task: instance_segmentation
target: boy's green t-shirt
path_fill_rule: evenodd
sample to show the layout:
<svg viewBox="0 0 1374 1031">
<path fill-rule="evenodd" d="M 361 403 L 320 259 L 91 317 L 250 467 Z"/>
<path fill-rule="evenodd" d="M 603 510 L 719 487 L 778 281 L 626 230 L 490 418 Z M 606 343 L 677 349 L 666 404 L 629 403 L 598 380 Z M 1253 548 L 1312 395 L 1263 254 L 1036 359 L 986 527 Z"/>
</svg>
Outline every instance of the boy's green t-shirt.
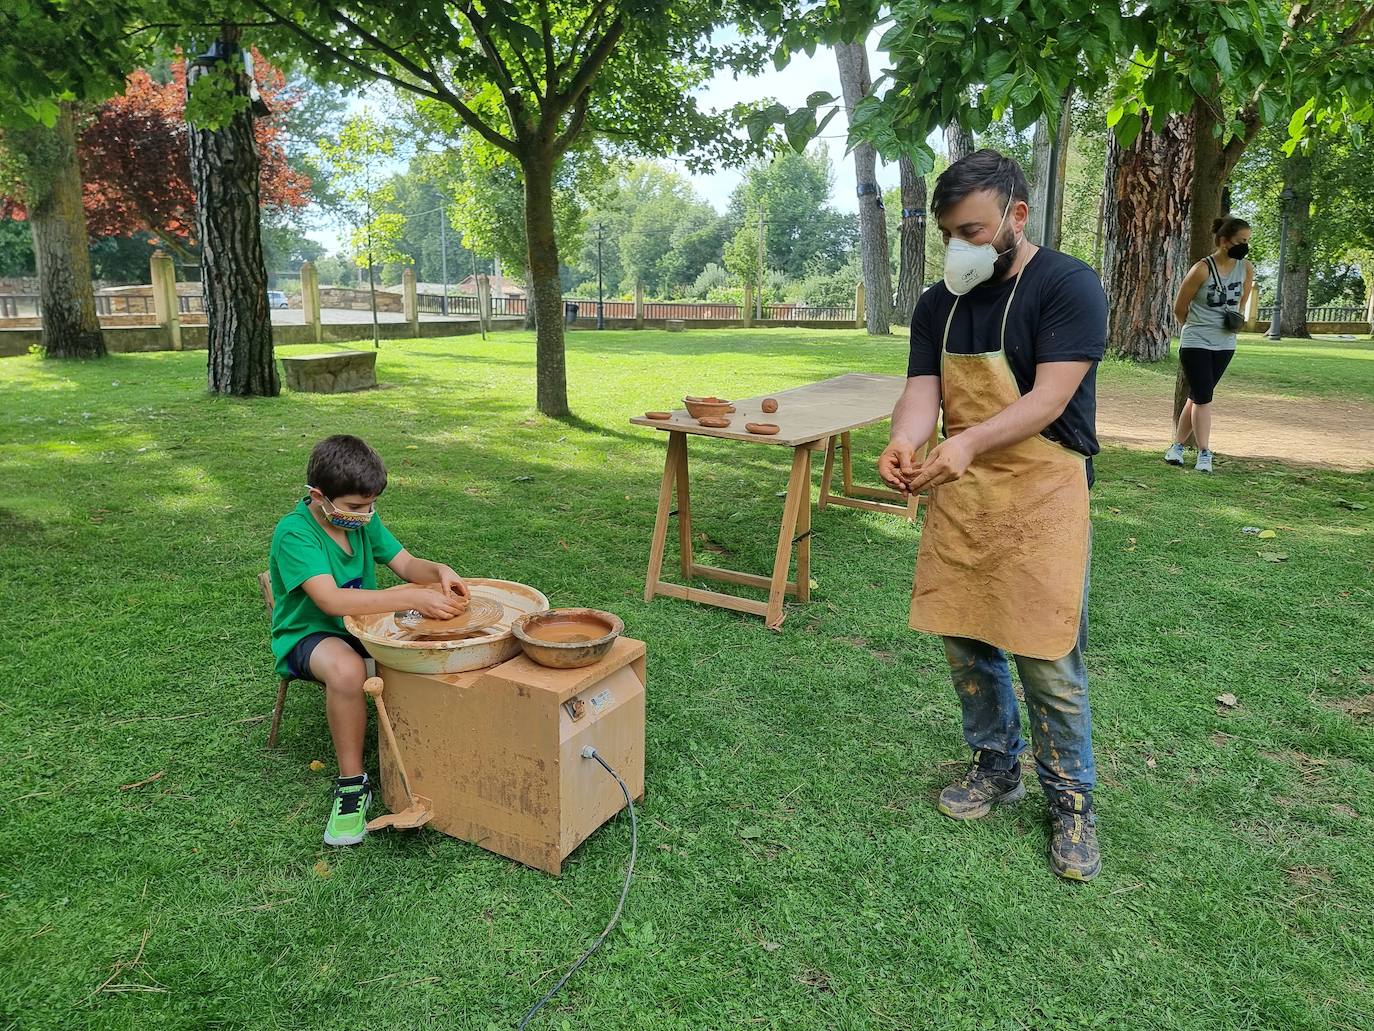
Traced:
<svg viewBox="0 0 1374 1031">
<path fill-rule="evenodd" d="M 272 615 L 272 647 L 278 675 L 290 676 L 285 659 L 295 644 L 308 635 L 319 632 L 347 633 L 342 619 L 322 612 L 300 585 L 315 575 L 330 575 L 340 588 L 377 589 L 375 565 L 389 563 L 403 548 L 376 514 L 362 529 L 345 531 L 352 553 L 346 553 L 315 519 L 305 498 L 276 525 L 270 548 L 270 578 L 275 602 Z"/>
</svg>

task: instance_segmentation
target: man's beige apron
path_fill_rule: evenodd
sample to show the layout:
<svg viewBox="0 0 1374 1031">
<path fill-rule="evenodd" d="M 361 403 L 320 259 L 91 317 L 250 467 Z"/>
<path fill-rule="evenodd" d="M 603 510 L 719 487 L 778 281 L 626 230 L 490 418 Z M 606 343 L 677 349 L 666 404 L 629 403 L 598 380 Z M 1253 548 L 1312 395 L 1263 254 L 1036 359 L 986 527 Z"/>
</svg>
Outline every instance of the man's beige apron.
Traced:
<svg viewBox="0 0 1374 1031">
<path fill-rule="evenodd" d="M 1084 456 L 1038 435 L 1002 449 L 977 456 L 961 478 L 932 488 L 919 547 L 909 622 L 914 630 L 983 641 L 1016 655 L 1055 660 L 1069 653 L 1077 642 L 1090 544 L 1089 500 Z M 993 417 L 1022 397 L 1004 352 L 1006 320 L 1016 291 L 1015 284 L 1002 318 L 998 351 L 974 354 L 949 353 L 948 338 L 958 298 L 951 310 L 942 337 L 941 388 L 945 435 L 951 436 Z"/>
</svg>

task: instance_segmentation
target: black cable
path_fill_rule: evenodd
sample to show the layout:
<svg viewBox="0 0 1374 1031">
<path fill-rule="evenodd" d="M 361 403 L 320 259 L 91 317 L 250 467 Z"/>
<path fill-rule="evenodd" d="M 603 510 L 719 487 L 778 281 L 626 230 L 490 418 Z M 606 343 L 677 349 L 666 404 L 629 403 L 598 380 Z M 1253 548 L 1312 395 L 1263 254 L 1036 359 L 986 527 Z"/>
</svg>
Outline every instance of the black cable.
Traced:
<svg viewBox="0 0 1374 1031">
<path fill-rule="evenodd" d="M 584 758 L 593 758 L 615 779 L 623 793 L 629 810 L 632 827 L 632 846 L 631 855 L 620 897 L 611 919 L 596 940 L 572 965 L 556 984 L 528 1010 L 520 1022 L 517 1031 L 522 1031 L 544 1006 L 565 984 L 603 942 L 618 921 L 630 887 L 637 855 L 637 818 L 631 797 L 627 787 L 621 778 L 592 747 L 588 746 L 582 752 Z"/>
</svg>

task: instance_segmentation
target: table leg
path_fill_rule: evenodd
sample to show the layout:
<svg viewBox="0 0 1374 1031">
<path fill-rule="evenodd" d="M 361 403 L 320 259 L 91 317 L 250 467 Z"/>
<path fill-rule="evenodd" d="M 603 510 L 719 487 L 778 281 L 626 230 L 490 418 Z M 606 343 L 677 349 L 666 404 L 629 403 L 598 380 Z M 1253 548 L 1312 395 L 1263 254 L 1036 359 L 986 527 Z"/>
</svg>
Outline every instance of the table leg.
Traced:
<svg viewBox="0 0 1374 1031">
<path fill-rule="evenodd" d="M 809 490 L 810 453 L 804 446 L 795 448 L 792 467 L 779 536 L 764 623 L 770 629 L 780 629 L 784 616 L 783 605 L 794 538 L 805 486 Z M 803 586 L 799 579 L 797 587 L 799 597 Z"/>
<path fill-rule="evenodd" d="M 680 438 L 682 445 L 679 450 L 676 471 L 676 494 L 680 552 L 680 568 L 685 583 L 690 583 L 693 563 L 692 529 L 688 464 L 687 433 L 672 435 Z"/>
<path fill-rule="evenodd" d="M 851 435 L 848 431 L 842 434 L 843 455 L 842 460 L 842 491 L 845 496 L 853 496 L 853 480 Z"/>
<path fill-rule="evenodd" d="M 644 596 L 647 603 L 655 596 L 656 586 L 660 580 L 676 472 L 678 468 L 680 451 L 685 456 L 685 433 L 670 432 L 658 502 L 655 527 L 652 541 Z"/>
<path fill-rule="evenodd" d="M 808 602 L 810 598 L 811 520 L 811 453 L 807 449 L 805 474 L 802 485 L 803 493 L 796 524 L 797 550 L 797 597 L 800 602 Z"/>
<path fill-rule="evenodd" d="M 835 454 L 835 437 L 831 436 L 827 440 L 820 491 L 817 503 L 818 510 L 824 511 L 827 505 L 831 491 L 832 476 Z"/>
</svg>

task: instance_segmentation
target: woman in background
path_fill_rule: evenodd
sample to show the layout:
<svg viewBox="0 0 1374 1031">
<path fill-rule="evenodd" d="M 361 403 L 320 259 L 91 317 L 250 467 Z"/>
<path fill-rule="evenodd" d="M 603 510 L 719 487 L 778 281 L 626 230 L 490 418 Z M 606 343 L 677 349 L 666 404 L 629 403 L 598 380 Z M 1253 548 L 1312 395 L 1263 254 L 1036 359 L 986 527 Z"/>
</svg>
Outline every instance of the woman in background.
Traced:
<svg viewBox="0 0 1374 1031">
<path fill-rule="evenodd" d="M 1173 310 L 1182 327 L 1179 339 L 1179 359 L 1188 378 L 1189 397 L 1180 415 L 1173 442 L 1163 456 L 1169 464 L 1183 466 L 1186 441 L 1193 436 L 1198 449 L 1195 469 L 1205 473 L 1213 472 L 1213 458 L 1210 446 L 1213 393 L 1237 348 L 1237 332 L 1244 321 L 1242 311 L 1253 287 L 1253 266 L 1247 260 L 1251 230 L 1247 221 L 1229 216 L 1215 220 L 1213 228 L 1215 251 L 1194 265 L 1178 289 Z"/>
</svg>

